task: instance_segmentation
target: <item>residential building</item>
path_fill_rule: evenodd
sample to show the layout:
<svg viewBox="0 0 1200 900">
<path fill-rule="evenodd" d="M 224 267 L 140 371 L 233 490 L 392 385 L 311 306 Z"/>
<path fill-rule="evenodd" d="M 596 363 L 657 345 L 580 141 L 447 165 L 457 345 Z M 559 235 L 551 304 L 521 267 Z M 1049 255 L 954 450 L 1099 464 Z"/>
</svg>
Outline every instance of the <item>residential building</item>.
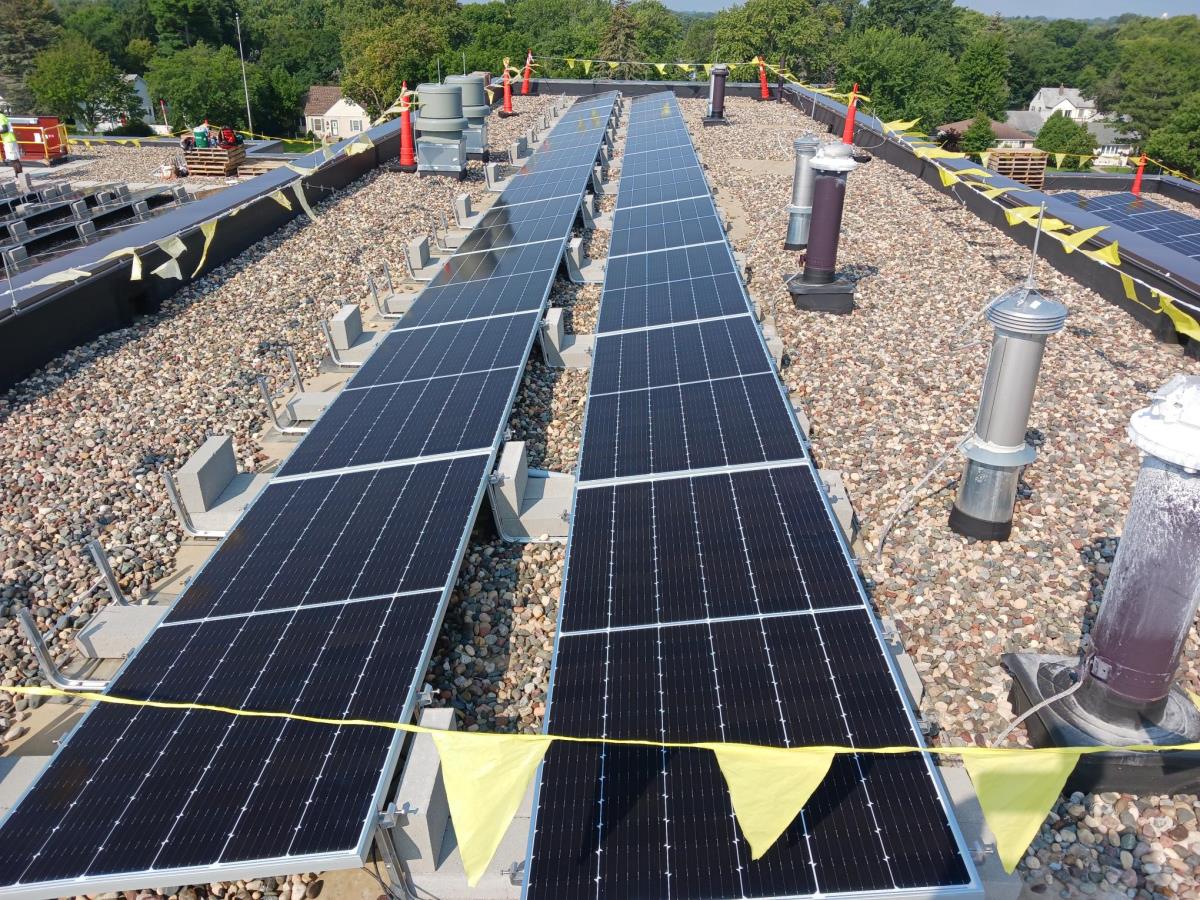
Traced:
<svg viewBox="0 0 1200 900">
<path fill-rule="evenodd" d="M 309 90 L 304 109 L 304 130 L 311 133 L 324 142 L 334 142 L 355 136 L 369 127 L 369 118 L 366 110 L 342 94 L 340 86 L 314 85 Z"/>
<path fill-rule="evenodd" d="M 1042 87 L 1030 102 L 1029 110 L 1040 115 L 1043 122 L 1056 112 L 1074 120 L 1085 122 L 1095 117 L 1098 111 L 1094 100 L 1085 98 L 1078 89 L 1061 86 L 1055 87 Z"/>
<path fill-rule="evenodd" d="M 1102 166 L 1125 166 L 1129 164 L 1129 157 L 1134 151 L 1138 138 L 1136 134 L 1127 132 L 1124 123 L 1097 119 L 1086 123 L 1086 127 L 1095 139 L 1097 158 L 1094 164 Z"/>
<path fill-rule="evenodd" d="M 1018 129 L 1007 122 L 1000 122 L 996 120 L 990 120 L 990 124 L 996 139 L 994 146 L 999 149 L 1027 149 L 1033 147 L 1035 136 Z M 940 125 L 937 130 L 939 137 L 943 140 L 949 140 L 955 143 L 970 127 L 973 120 L 969 119 Z"/>
<path fill-rule="evenodd" d="M 138 115 L 147 125 L 153 126 L 157 125 L 158 114 L 151 100 L 147 84 L 142 76 L 135 74 L 126 74 L 121 77 L 128 84 L 132 86 L 139 100 Z M 105 120 L 97 123 L 97 133 L 110 131 L 125 123 L 119 120 Z"/>
</svg>

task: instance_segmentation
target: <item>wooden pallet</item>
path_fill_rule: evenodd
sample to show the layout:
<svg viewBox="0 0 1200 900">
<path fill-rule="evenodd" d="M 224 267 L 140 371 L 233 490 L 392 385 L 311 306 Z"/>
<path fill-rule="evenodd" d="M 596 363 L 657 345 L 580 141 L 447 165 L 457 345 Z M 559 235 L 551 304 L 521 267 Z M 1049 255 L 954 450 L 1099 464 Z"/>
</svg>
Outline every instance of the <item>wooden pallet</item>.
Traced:
<svg viewBox="0 0 1200 900">
<path fill-rule="evenodd" d="M 1023 184 L 1027 187 L 1039 190 L 1043 188 L 1048 154 L 1040 150 L 1008 150 L 991 150 L 988 162 L 988 168 Z"/>
<path fill-rule="evenodd" d="M 230 148 L 195 148 L 185 152 L 185 160 L 190 175 L 216 177 L 224 177 L 235 175 L 245 158 L 244 147 Z"/>
<path fill-rule="evenodd" d="M 283 161 L 275 160 L 259 160 L 241 164 L 238 168 L 238 177 L 252 177 L 272 171 L 284 165 Z"/>
</svg>

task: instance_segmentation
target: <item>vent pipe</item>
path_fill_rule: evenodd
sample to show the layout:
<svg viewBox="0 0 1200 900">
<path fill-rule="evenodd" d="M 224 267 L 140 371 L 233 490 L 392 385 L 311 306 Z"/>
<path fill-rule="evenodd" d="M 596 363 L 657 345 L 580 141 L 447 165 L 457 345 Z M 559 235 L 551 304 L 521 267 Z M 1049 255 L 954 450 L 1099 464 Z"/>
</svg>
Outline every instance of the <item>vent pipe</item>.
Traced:
<svg viewBox="0 0 1200 900">
<path fill-rule="evenodd" d="M 1200 607 L 1200 376 L 1176 376 L 1154 395 L 1152 405 L 1133 414 L 1127 434 L 1144 456 L 1098 615 L 1087 644 L 1082 666 L 1077 658 L 1023 653 L 1005 655 L 1004 663 L 1014 675 L 1013 706 L 1028 710 L 1030 735 L 1036 745 L 1077 746 L 1173 745 L 1200 742 L 1200 711 L 1176 680 L 1183 649 Z M 1179 751 L 1168 754 L 1115 752 L 1081 757 L 1080 773 L 1090 791 L 1193 793 L 1200 788 L 1200 751 Z"/>
<path fill-rule="evenodd" d="M 814 178 L 811 162 L 820 145 L 820 141 L 814 136 L 804 136 L 794 140 L 795 162 L 791 203 L 788 208 L 789 218 L 784 248 L 788 250 L 803 250 L 807 245 L 812 211 Z"/>
<path fill-rule="evenodd" d="M 852 147 L 831 143 L 821 145 L 808 163 L 812 176 L 812 203 L 807 238 L 807 250 L 803 274 L 788 279 L 788 288 L 797 309 L 848 314 L 853 308 L 854 283 L 837 275 L 837 257 L 848 176 L 857 166 L 851 157 Z"/>
<path fill-rule="evenodd" d="M 419 133 L 417 141 L 418 174 L 449 174 L 461 179 L 466 173 L 467 154 L 464 132 L 469 122 L 463 113 L 463 92 L 460 84 L 420 84 L 417 91 L 422 106 L 415 126 Z"/>
<path fill-rule="evenodd" d="M 973 434 L 962 447 L 967 463 L 949 521 L 950 527 L 960 534 L 983 540 L 1006 540 L 1011 534 L 1013 511 L 1021 469 L 1036 458 L 1035 448 L 1026 442 L 1025 436 L 1047 337 L 1062 330 L 1069 311 L 1063 304 L 1045 297 L 1027 282 L 995 299 L 985 312 L 995 331 Z"/>
<path fill-rule="evenodd" d="M 728 65 L 722 64 L 717 64 L 712 67 L 710 74 L 710 83 L 709 100 L 707 114 L 702 120 L 702 124 L 706 125 L 727 124 L 724 112 L 726 84 L 729 71 Z"/>
</svg>

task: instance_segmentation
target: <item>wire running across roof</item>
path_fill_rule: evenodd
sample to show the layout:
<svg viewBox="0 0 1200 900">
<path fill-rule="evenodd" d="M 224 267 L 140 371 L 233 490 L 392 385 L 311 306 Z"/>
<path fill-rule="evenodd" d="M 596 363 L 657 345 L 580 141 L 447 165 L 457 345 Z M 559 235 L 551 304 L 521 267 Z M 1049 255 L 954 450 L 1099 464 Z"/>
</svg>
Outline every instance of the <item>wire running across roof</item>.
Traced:
<svg viewBox="0 0 1200 900">
<path fill-rule="evenodd" d="M 616 99 L 611 94 L 575 103 L 467 239 L 468 248 L 452 257 L 309 432 L 169 612 L 108 687 L 114 696 L 283 712 L 319 717 L 408 721 L 537 327 Z M 339 727 L 212 713 L 99 704 L 90 710 L 0 827 L 0 897 L 25 898 L 361 866 L 404 736 L 370 728 Z"/>
<path fill-rule="evenodd" d="M 611 245 L 625 250 L 609 261 L 601 302 L 546 727 L 553 734 L 676 742 L 725 741 L 789 746 L 824 745 L 874 746 L 921 743 L 919 731 L 757 326 L 675 98 L 666 93 L 633 101 Z M 724 779 L 708 751 L 554 742 L 539 774 L 525 895 L 530 900 L 564 898 L 711 898 L 840 895 L 983 896 L 939 778 L 926 755 L 839 757 L 796 821 L 764 857 L 754 862 L 734 818 Z"/>
</svg>

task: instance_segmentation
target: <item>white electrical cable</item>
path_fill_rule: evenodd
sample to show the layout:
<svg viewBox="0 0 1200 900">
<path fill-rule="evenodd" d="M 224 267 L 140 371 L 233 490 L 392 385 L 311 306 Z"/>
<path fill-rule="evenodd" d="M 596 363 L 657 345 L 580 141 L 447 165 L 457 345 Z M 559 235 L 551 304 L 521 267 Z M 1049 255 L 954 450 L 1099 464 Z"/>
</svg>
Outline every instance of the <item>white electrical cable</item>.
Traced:
<svg viewBox="0 0 1200 900">
<path fill-rule="evenodd" d="M 882 556 L 887 537 L 891 530 L 907 510 L 910 502 L 913 497 L 951 457 L 958 453 L 975 432 L 972 427 L 954 447 L 934 463 L 921 480 L 902 497 L 893 514 L 885 526 L 880 536 L 877 554 L 877 563 L 882 563 Z"/>
<path fill-rule="evenodd" d="M 1047 706 L 1071 695 L 1081 687 L 1083 683 L 1082 672 L 1090 658 L 1086 657 L 1080 665 L 1076 682 L 1066 689 L 1050 697 L 1044 699 L 1029 709 L 1012 721 L 1008 725 L 991 744 L 993 748 L 1001 745 L 1006 737 L 1019 725 L 1032 715 Z"/>
</svg>

